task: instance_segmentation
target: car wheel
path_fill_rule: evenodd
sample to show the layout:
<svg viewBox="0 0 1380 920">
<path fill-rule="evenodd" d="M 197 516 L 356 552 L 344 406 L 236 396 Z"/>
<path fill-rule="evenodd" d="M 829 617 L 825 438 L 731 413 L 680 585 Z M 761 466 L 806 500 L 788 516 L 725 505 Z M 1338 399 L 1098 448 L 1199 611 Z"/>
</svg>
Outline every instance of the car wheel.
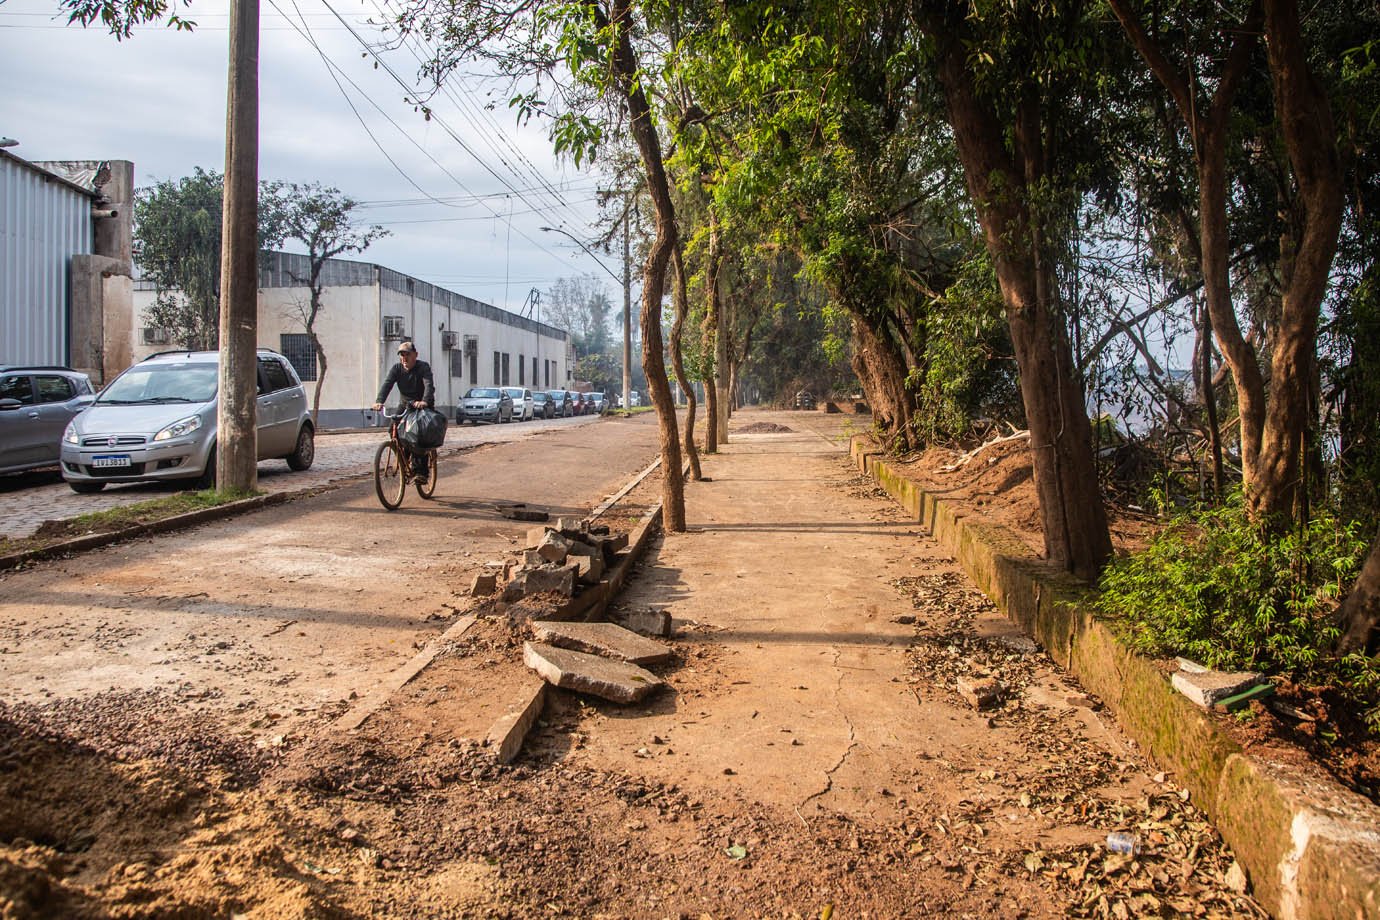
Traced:
<svg viewBox="0 0 1380 920">
<path fill-rule="evenodd" d="M 304 424 L 300 430 L 295 451 L 286 458 L 289 467 L 294 471 L 304 471 L 310 468 L 314 460 L 314 428 L 309 424 Z"/>
<path fill-rule="evenodd" d="M 68 484 L 72 491 L 81 494 L 93 494 L 102 491 L 105 486 L 104 482 L 97 481 L 93 482 L 83 481 L 69 481 Z"/>
<path fill-rule="evenodd" d="M 198 490 L 214 489 L 216 486 L 216 448 L 213 446 L 209 452 L 207 458 L 206 466 L 202 474 L 194 482 L 194 488 Z"/>
</svg>

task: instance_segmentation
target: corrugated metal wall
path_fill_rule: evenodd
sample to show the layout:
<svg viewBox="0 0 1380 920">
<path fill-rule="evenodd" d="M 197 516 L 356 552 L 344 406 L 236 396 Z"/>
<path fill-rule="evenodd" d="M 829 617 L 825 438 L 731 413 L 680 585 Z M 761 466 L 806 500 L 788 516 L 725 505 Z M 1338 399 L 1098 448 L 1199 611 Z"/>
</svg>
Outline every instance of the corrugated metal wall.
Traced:
<svg viewBox="0 0 1380 920">
<path fill-rule="evenodd" d="M 0 154 L 0 364 L 68 364 L 69 263 L 72 255 L 92 253 L 91 197 L 10 156 Z"/>
</svg>

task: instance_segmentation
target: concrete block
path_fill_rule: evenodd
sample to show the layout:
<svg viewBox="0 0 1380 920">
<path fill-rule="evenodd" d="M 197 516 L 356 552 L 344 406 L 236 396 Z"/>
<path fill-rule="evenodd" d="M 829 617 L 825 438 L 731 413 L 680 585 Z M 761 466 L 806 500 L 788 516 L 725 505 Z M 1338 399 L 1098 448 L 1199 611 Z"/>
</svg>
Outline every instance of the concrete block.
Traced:
<svg viewBox="0 0 1380 920">
<path fill-rule="evenodd" d="M 527 522 L 543 522 L 549 520 L 548 512 L 529 508 L 523 504 L 499 506 L 498 510 L 501 515 L 508 519 Z"/>
<path fill-rule="evenodd" d="M 535 548 L 536 552 L 546 561 L 554 563 L 563 563 L 569 553 L 570 541 L 554 531 L 548 531 Z"/>
<path fill-rule="evenodd" d="M 598 582 L 602 577 L 605 570 L 604 561 L 602 555 L 588 556 L 570 556 L 569 558 L 576 567 L 575 579 L 582 584 L 593 584 Z"/>
<path fill-rule="evenodd" d="M 664 644 L 641 636 L 614 623 L 578 623 L 534 621 L 532 625 L 533 635 L 538 642 L 642 665 L 663 663 L 672 657 L 672 649 Z"/>
<path fill-rule="evenodd" d="M 551 532 L 552 528 L 548 526 L 536 527 L 527 529 L 525 547 L 531 549 L 536 549 L 544 539 L 547 533 Z"/>
<path fill-rule="evenodd" d="M 629 630 L 645 636 L 667 637 L 671 635 L 672 627 L 672 618 L 669 612 L 662 610 L 638 610 L 634 611 L 621 611 L 611 615 L 610 619 Z"/>
<path fill-rule="evenodd" d="M 528 642 L 524 646 L 524 662 L 548 683 L 558 687 L 592 695 L 618 703 L 630 703 L 640 701 L 660 687 L 663 682 L 651 672 L 632 664 L 544 644 Z"/>
<path fill-rule="evenodd" d="M 497 574 L 489 572 L 477 574 L 473 580 L 468 594 L 472 597 L 486 597 L 494 593 L 497 588 Z"/>
<path fill-rule="evenodd" d="M 1196 704 L 1205 708 L 1264 682 L 1263 675 L 1253 672 L 1225 672 L 1209 670 L 1194 672 L 1181 670 L 1172 674 L 1171 681 L 1174 688 Z"/>
<path fill-rule="evenodd" d="M 545 567 L 526 571 L 518 577 L 524 582 L 523 596 L 539 593 L 554 592 L 569 597 L 574 592 L 574 572 L 572 567 L 564 567 L 558 568 Z"/>
<path fill-rule="evenodd" d="M 959 693 L 970 705 L 979 710 L 994 707 L 1000 702 L 1004 688 L 1000 682 L 992 678 L 976 678 L 960 677 L 957 681 L 957 688 Z"/>
</svg>

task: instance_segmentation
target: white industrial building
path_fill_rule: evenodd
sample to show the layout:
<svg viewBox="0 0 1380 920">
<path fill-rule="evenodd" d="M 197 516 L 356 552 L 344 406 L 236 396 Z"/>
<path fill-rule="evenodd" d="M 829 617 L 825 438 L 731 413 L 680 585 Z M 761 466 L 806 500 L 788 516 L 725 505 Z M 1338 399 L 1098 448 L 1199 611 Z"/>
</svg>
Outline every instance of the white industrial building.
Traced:
<svg viewBox="0 0 1380 920">
<path fill-rule="evenodd" d="M 470 386 L 521 386 L 544 389 L 570 386 L 575 354 L 567 332 L 371 263 L 333 259 L 323 265 L 323 305 L 315 323 L 327 360 L 318 424 L 324 428 L 378 425 L 371 407 L 383 376 L 396 360 L 397 345 L 408 338 L 416 342 L 421 358 L 433 366 L 437 407 L 453 418 L 456 404 Z M 304 255 L 267 251 L 260 253 L 258 325 L 258 346 L 280 351 L 291 360 L 311 395 L 318 375 L 317 362 L 304 328 L 304 317 L 310 294 L 304 280 L 309 276 L 309 259 Z M 135 324 L 133 348 L 135 360 L 170 347 L 164 330 Z M 134 314 L 142 318 L 156 297 L 151 281 L 135 281 Z"/>
</svg>

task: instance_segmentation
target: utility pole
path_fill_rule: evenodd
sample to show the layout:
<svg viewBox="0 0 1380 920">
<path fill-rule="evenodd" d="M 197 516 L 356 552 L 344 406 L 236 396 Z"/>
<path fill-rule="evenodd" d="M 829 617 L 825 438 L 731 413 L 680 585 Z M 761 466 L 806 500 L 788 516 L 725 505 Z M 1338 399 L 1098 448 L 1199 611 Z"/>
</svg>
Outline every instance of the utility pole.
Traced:
<svg viewBox="0 0 1380 920">
<path fill-rule="evenodd" d="M 258 52 L 259 0 L 231 0 L 225 174 L 223 197 L 223 236 L 221 259 L 221 291 L 218 431 L 215 462 L 218 488 L 251 491 L 257 487 L 256 407 L 257 387 L 257 263 Z"/>
<path fill-rule="evenodd" d="M 630 408 L 631 382 L 631 300 L 629 222 L 630 207 L 625 207 L 623 217 L 623 269 L 622 278 L 624 299 L 623 308 L 623 350 L 622 405 L 625 410 Z"/>
</svg>

